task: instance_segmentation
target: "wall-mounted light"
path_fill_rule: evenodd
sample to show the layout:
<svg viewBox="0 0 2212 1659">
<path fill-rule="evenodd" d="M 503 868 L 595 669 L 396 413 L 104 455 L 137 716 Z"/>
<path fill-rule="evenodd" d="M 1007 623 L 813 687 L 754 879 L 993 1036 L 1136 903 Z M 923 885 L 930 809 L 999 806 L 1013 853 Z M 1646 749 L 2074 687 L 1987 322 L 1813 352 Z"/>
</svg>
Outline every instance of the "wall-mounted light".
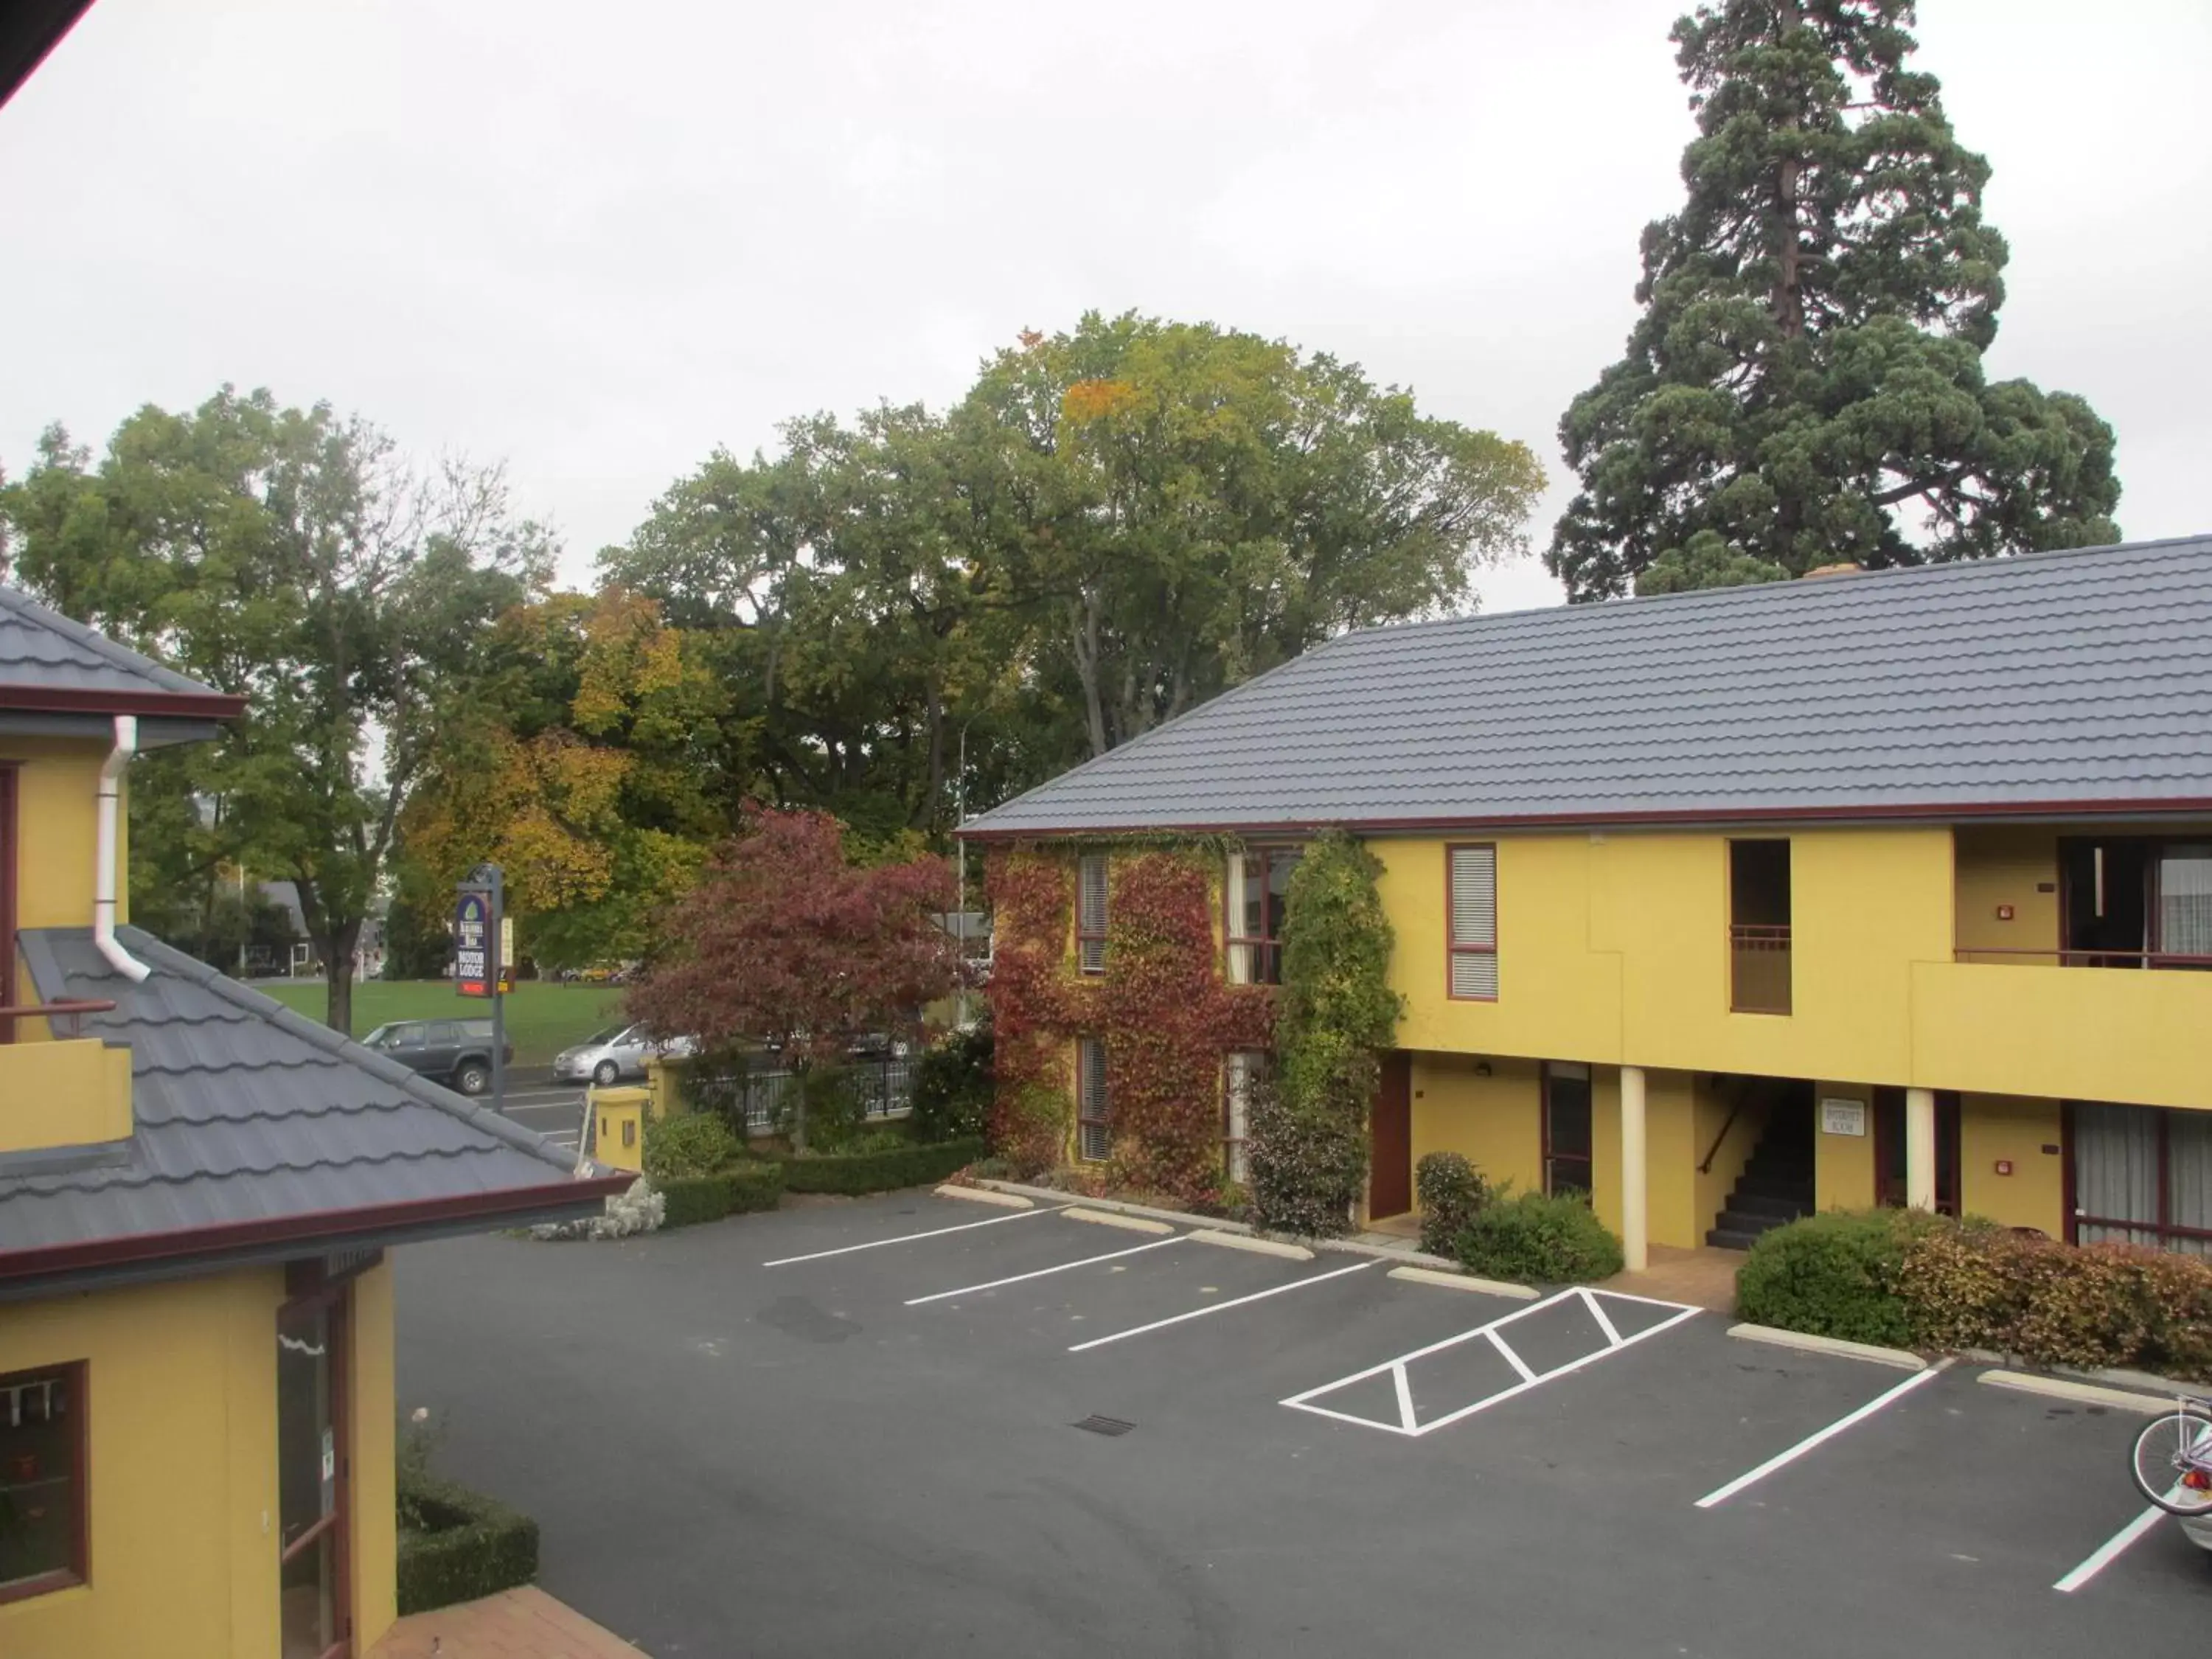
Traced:
<svg viewBox="0 0 2212 1659">
<path fill-rule="evenodd" d="M 1482 1077 L 1489 1077 L 1492 1075 L 1492 1069 L 1488 1060 L 1478 1060 L 1474 1067 L 1474 1074 Z"/>
</svg>

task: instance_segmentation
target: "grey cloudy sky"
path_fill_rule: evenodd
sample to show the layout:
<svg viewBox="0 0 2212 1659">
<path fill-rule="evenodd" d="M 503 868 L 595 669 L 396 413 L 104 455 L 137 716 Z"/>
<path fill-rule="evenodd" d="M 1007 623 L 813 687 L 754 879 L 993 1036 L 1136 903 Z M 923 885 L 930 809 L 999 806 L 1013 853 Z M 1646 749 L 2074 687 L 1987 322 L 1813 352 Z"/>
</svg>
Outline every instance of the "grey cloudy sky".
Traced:
<svg viewBox="0 0 2212 1659">
<path fill-rule="evenodd" d="M 1085 307 L 1210 319 L 1339 353 L 1416 391 L 1426 409 L 1531 442 L 1554 482 L 1530 536 L 1540 547 L 1566 493 L 1553 435 L 1559 412 L 1618 352 L 1631 321 L 1639 228 L 1674 204 L 1688 117 L 1666 38 L 1674 0 L 1030 3 L 586 4 L 572 0 L 101 0 L 0 117 L 0 309 L 9 335 L 0 384 L 0 465 L 20 472 L 47 420 L 96 441 L 142 402 L 188 406 L 226 380 L 368 413 L 410 447 L 507 459 L 520 505 L 557 523 L 573 579 L 717 443 L 749 452 L 795 412 L 958 396 L 981 356 L 1024 326 L 1065 327 Z M 1986 206 L 2014 251 L 1993 372 L 2084 392 L 2119 431 L 2123 528 L 2134 538 L 2209 530 L 2212 150 L 2202 118 L 2212 16 L 2203 0 L 1925 0 L 1919 34 L 1961 136 L 1996 164 Z M 1531 559 L 1482 582 L 1490 609 L 1550 603 L 1558 591 Z"/>
</svg>

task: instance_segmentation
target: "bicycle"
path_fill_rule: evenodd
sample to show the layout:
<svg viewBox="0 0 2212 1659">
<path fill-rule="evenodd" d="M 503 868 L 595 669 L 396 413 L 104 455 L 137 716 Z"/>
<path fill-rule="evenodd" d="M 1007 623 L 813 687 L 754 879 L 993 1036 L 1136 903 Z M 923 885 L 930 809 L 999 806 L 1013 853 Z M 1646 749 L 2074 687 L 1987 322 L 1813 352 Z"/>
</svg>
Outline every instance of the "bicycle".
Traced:
<svg viewBox="0 0 2212 1659">
<path fill-rule="evenodd" d="M 2212 1513 L 2212 1400 L 2183 1395 L 2172 1413 L 2160 1415 L 2145 1426 L 2135 1442 L 2131 1472 L 2138 1487 L 2151 1504 L 2167 1513 L 2189 1518 Z"/>
</svg>

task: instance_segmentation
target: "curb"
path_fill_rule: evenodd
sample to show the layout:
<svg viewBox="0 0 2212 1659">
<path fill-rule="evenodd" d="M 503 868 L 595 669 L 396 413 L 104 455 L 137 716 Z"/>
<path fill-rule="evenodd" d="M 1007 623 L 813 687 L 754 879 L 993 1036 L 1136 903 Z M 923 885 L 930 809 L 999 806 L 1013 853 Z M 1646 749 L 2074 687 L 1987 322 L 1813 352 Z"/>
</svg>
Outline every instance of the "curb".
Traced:
<svg viewBox="0 0 2212 1659">
<path fill-rule="evenodd" d="M 1315 1253 L 1303 1245 L 1283 1243 L 1251 1235 L 1208 1228 L 1192 1232 L 1188 1236 L 1190 1241 L 1298 1261 L 1312 1261 Z"/>
<path fill-rule="evenodd" d="M 1977 1380 L 1981 1383 L 2013 1391 L 2138 1413 L 2148 1416 L 2173 1411 L 2174 1401 L 2171 1398 L 2119 1389 L 2063 1377 L 2016 1370 L 1989 1370 L 1979 1372 Z"/>
<path fill-rule="evenodd" d="M 1927 1370 L 1929 1363 L 1924 1357 L 1910 1351 L 1749 1323 L 1738 1323 L 1727 1328 L 1729 1336 L 1799 1351 L 1851 1358 L 1915 1371 Z"/>
<path fill-rule="evenodd" d="M 1170 1224 L 1148 1218 L 1072 1205 L 1058 1212 L 1064 1218 L 1103 1225 L 1143 1233 L 1164 1235 L 1171 1233 L 1176 1230 Z"/>
<path fill-rule="evenodd" d="M 948 1184 L 939 1185 L 933 1189 L 935 1195 L 1012 1209 L 1027 1210 L 1035 1207 L 1034 1201 L 1026 1196 L 966 1186 Z"/>
<path fill-rule="evenodd" d="M 1540 1293 L 1532 1286 L 1417 1267 L 1400 1267 L 1390 1269 L 1387 1276 L 1394 1279 L 1444 1287 L 1522 1300 L 1535 1300 Z"/>
<path fill-rule="evenodd" d="M 2163 1395 L 2168 1401 L 2185 1395 L 2201 1395 L 2204 1391 L 2204 1384 L 2187 1382 L 2136 1370 L 2123 1368 L 2036 1367 L 2008 1352 L 1975 1348 L 1960 1352 L 1965 1360 L 2001 1370 L 2065 1379 L 2079 1382 L 2100 1385 L 2122 1391 Z"/>
</svg>

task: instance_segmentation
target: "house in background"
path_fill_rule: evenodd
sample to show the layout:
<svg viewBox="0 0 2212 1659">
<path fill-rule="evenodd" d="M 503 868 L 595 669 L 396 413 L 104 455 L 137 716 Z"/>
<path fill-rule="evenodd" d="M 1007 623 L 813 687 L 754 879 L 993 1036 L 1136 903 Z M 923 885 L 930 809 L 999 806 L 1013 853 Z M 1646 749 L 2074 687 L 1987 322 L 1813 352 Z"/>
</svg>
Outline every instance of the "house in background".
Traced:
<svg viewBox="0 0 2212 1659">
<path fill-rule="evenodd" d="M 320 1659 L 364 1653 L 395 1616 L 392 1248 L 412 1240 L 590 1214 L 631 1177 L 574 1170 L 572 1157 L 128 926 L 125 915 L 122 791 L 134 750 L 206 738 L 241 706 L 0 587 L 0 981 L 9 991 L 0 1013 L 0 1654 L 12 1659 Z"/>
<path fill-rule="evenodd" d="M 1066 971 L 1115 972 L 1105 940 L 1112 862 L 1133 837 L 1235 837 L 1224 863 L 1223 976 L 1265 981 L 1277 976 L 1288 873 L 1304 840 L 1325 825 L 1357 833 L 1381 860 L 1403 1013 L 1370 1117 L 1370 1218 L 1409 1212 L 1416 1160 L 1449 1148 L 1523 1189 L 1585 1190 L 1638 1264 L 1649 1244 L 1742 1246 L 1778 1221 L 1814 1210 L 1899 1202 L 1973 1213 L 2076 1241 L 2118 1240 L 2212 1255 L 2212 537 L 1402 626 L 1345 635 L 974 821 L 963 832 L 982 844 L 1043 844 L 1078 864 Z M 1110 1147 L 1115 1060 L 1092 1033 L 1064 1032 L 1073 1160 Z M 1235 1171 L 1240 1056 L 1224 1056 L 1224 1160 Z"/>
</svg>

